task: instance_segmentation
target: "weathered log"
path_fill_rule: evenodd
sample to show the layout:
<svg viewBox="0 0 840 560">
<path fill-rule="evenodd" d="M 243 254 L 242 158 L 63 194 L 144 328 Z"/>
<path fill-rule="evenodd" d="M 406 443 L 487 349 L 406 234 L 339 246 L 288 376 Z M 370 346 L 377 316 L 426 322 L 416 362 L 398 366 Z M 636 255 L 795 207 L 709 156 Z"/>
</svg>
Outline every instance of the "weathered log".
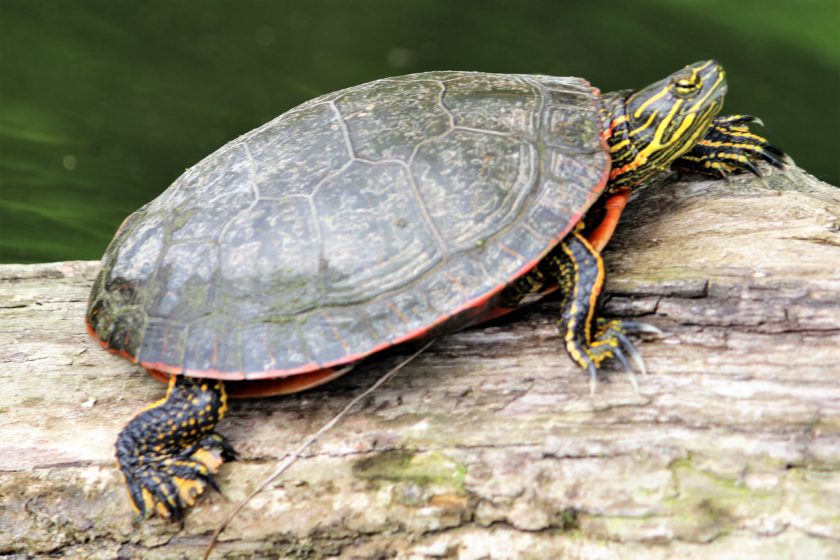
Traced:
<svg viewBox="0 0 840 560">
<path fill-rule="evenodd" d="M 213 557 L 372 558 L 839 558 L 840 546 L 840 191 L 795 170 L 766 178 L 672 183 L 638 192 L 609 250 L 608 314 L 633 317 L 659 326 L 667 335 L 639 343 L 651 372 L 635 395 L 624 373 L 614 367 L 591 398 L 587 378 L 564 354 L 556 332 L 557 300 L 541 302 L 500 322 L 442 338 L 321 440 L 278 481 L 251 502 L 224 533 Z M 83 312 L 97 262 L 0 266 L 0 555 L 87 558 L 190 558 L 199 556 L 216 524 L 290 451 L 398 360 L 401 354 L 387 355 L 324 387 L 296 396 L 235 402 L 220 429 L 238 447 L 242 460 L 224 466 L 218 479 L 225 493 L 204 495 L 182 526 L 155 519 L 136 526 L 112 454 L 116 434 L 134 412 L 162 394 L 164 388 L 137 368 L 99 348 L 84 331 Z"/>
</svg>

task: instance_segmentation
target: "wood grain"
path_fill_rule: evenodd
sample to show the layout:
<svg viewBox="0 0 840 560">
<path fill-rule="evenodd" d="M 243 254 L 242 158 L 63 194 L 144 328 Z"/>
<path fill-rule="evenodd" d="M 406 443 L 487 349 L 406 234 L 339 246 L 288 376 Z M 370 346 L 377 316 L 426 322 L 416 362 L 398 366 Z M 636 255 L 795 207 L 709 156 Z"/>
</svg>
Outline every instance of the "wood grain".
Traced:
<svg viewBox="0 0 840 560">
<path fill-rule="evenodd" d="M 666 331 L 663 337 L 638 343 L 651 372 L 635 395 L 624 373 L 613 368 L 590 399 L 587 378 L 563 353 L 554 324 L 560 309 L 556 300 L 544 301 L 494 324 L 442 338 L 324 438 L 279 481 L 251 502 L 223 535 L 214 558 L 650 558 L 840 558 L 840 191 L 798 171 L 755 179 L 669 183 L 637 192 L 607 254 L 610 274 L 606 314 L 644 320 Z M 87 294 L 98 264 L 90 261 L 38 265 L 3 265 L 0 275 L 0 557 L 121 558 L 192 558 L 198 556 L 215 526 L 292 449 L 405 354 L 385 355 L 328 386 L 290 397 L 235 402 L 220 429 L 237 446 L 243 460 L 223 466 L 219 481 L 225 494 L 204 496 L 181 527 L 155 519 L 136 526 L 113 458 L 113 439 L 132 413 L 162 394 L 164 387 L 127 362 L 100 349 L 88 336 L 82 323 Z"/>
</svg>

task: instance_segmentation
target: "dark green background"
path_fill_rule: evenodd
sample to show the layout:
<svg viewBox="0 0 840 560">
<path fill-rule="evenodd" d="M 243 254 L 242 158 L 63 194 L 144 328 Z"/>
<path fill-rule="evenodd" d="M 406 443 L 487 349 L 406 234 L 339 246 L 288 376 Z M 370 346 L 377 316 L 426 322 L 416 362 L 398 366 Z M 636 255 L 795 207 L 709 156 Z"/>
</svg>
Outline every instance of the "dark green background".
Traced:
<svg viewBox="0 0 840 560">
<path fill-rule="evenodd" d="M 185 169 L 227 141 L 301 102 L 322 93 L 384 76 L 434 69 L 455 69 L 584 76 L 603 90 L 643 86 L 692 61 L 715 57 L 726 66 L 730 88 L 725 111 L 755 113 L 768 124 L 764 133 L 793 156 L 797 163 L 824 180 L 840 185 L 837 133 L 840 128 L 840 0 L 682 0 L 562 1 L 355 0 L 275 2 L 218 1 L 87 1 L 0 0 L 0 262 L 24 262 L 98 258 L 121 219 L 164 189 Z"/>
</svg>

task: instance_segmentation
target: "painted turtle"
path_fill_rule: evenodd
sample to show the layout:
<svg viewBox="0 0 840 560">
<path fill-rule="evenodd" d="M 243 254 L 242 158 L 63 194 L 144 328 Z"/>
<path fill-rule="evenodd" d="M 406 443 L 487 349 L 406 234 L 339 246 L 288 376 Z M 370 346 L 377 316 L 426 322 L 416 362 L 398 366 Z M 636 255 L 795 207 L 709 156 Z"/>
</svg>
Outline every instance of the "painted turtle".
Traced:
<svg viewBox="0 0 840 560">
<path fill-rule="evenodd" d="M 602 94 L 583 79 L 465 72 L 430 72 L 375 81 L 315 98 L 231 142 L 186 171 L 170 188 L 127 218 L 107 250 L 88 302 L 87 321 L 90 332 L 104 345 L 170 382 L 166 397 L 136 415 L 117 438 L 117 459 L 137 513 L 178 518 L 212 480 L 212 474 L 234 451 L 214 429 L 226 410 L 227 396 L 292 392 L 326 382 L 371 354 L 400 343 L 442 334 L 491 318 L 559 288 L 565 302 L 559 323 L 567 353 L 594 379 L 603 360 L 616 358 L 629 369 L 626 354 L 639 358 L 621 322 L 594 319 L 605 273 L 600 256 L 631 190 L 668 170 L 717 174 L 757 170 L 752 162 L 762 160 L 781 168 L 785 155 L 746 127 L 755 118 L 742 115 L 716 118 L 726 90 L 724 71 L 715 60 L 693 64 L 641 90 Z"/>
</svg>

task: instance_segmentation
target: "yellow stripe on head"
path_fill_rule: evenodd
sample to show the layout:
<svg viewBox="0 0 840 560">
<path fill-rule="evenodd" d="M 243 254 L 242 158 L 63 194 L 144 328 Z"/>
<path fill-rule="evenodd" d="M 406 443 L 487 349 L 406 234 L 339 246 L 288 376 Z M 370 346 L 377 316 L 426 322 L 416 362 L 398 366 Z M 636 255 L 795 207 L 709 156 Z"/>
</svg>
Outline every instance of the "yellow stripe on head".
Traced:
<svg viewBox="0 0 840 560">
<path fill-rule="evenodd" d="M 611 105 L 611 121 L 613 128 L 609 140 L 613 163 L 609 189 L 637 185 L 649 180 L 656 174 L 670 167 L 671 163 L 692 148 L 703 135 L 722 106 L 722 99 L 726 92 L 725 71 L 716 61 L 710 60 L 693 64 L 627 97 L 623 105 Z"/>
</svg>

